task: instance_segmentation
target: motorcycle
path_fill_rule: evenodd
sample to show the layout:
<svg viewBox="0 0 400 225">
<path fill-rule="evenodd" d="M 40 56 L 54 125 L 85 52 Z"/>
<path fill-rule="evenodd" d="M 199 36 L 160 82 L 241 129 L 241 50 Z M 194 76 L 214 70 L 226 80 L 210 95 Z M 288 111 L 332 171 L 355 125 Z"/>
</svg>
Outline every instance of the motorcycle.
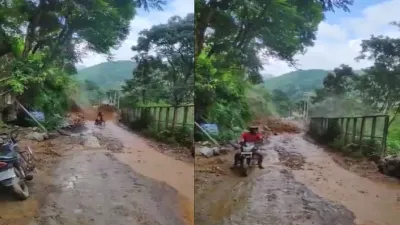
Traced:
<svg viewBox="0 0 400 225">
<path fill-rule="evenodd" d="M 253 167 L 253 165 L 257 164 L 256 159 L 256 158 L 253 153 L 259 149 L 257 144 L 255 143 L 242 143 L 240 149 L 240 168 L 242 176 L 248 176 L 248 175 L 250 171 Z"/>
<path fill-rule="evenodd" d="M 27 175 L 34 170 L 33 161 L 33 155 L 32 150 L 28 147 L 22 151 L 18 146 L 17 141 L 18 134 L 14 135 L 17 130 L 14 130 L 9 133 L 1 133 L 0 137 L 4 140 L 0 147 L 0 184 L 7 188 L 11 190 L 16 197 L 20 200 L 25 200 L 30 197 L 29 190 L 26 181 L 29 181 L 33 179 L 33 175 Z"/>
<path fill-rule="evenodd" d="M 100 119 L 96 119 L 95 121 L 95 125 L 98 126 L 105 126 L 105 121 Z"/>
</svg>

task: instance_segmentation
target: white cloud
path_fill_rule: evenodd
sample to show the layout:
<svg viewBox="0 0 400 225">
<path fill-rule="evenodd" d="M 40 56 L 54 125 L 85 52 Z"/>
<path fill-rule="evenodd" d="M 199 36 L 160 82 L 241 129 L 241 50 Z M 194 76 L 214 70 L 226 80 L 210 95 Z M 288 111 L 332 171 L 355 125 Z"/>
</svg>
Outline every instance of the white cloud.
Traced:
<svg viewBox="0 0 400 225">
<path fill-rule="evenodd" d="M 331 70 L 341 64 L 347 64 L 351 66 L 355 69 L 360 69 L 371 65 L 371 62 L 365 61 L 357 62 L 353 59 L 359 55 L 361 39 L 367 39 L 372 35 L 385 35 L 393 37 L 400 37 L 400 33 L 396 27 L 387 25 L 390 22 L 399 20 L 398 13 L 400 6 L 400 0 L 390 0 L 364 8 L 360 17 L 350 16 L 341 19 L 337 24 L 330 24 L 326 22 L 321 22 L 317 35 L 317 39 L 314 46 L 307 49 L 306 54 L 297 56 L 296 58 L 299 64 L 298 69 L 324 69 Z M 264 65 L 264 73 L 279 75 L 295 70 L 295 68 L 289 67 L 286 63 L 276 60 L 271 60 L 268 64 Z"/>
<path fill-rule="evenodd" d="M 194 0 L 173 0 L 169 2 L 164 11 L 160 11 L 152 10 L 150 12 L 146 12 L 140 11 L 135 17 L 132 21 L 130 25 L 131 29 L 130 33 L 126 40 L 116 49 L 112 51 L 115 60 L 130 60 L 134 56 L 134 52 L 131 51 L 131 47 L 136 44 L 139 32 L 145 29 L 148 29 L 157 24 L 166 23 L 169 18 L 176 15 L 183 17 L 190 13 L 194 12 Z M 106 61 L 106 56 L 93 53 L 86 53 L 86 56 L 82 60 L 80 64 L 86 67 L 98 64 Z"/>
</svg>

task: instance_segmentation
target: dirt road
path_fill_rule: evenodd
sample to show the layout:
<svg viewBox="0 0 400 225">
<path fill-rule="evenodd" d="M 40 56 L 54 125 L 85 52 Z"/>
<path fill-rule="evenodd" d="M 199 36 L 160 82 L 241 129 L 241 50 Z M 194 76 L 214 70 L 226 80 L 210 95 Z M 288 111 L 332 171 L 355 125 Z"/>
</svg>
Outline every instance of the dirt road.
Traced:
<svg viewBox="0 0 400 225">
<path fill-rule="evenodd" d="M 270 143 L 264 147 L 268 153 L 264 162 L 265 170 L 254 170 L 250 177 L 244 178 L 239 177 L 229 170 L 231 163 L 232 155 L 223 156 L 212 159 L 201 159 L 196 161 L 196 224 L 205 225 L 221 224 L 226 225 L 253 224 L 276 224 L 287 225 L 292 224 L 307 225 L 311 224 L 326 225 L 396 225 L 400 219 L 400 184 L 393 181 L 375 181 L 344 169 L 332 160 L 331 156 L 320 148 L 303 139 L 301 135 L 282 135 L 270 137 Z M 216 173 L 205 172 L 207 167 L 218 168 Z"/>
<path fill-rule="evenodd" d="M 158 152 L 150 147 L 144 139 L 108 121 L 105 129 L 97 130 L 88 123 L 88 127 L 99 133 L 95 135 L 107 140 L 100 140 L 102 147 L 87 148 L 70 143 L 66 144 L 68 150 L 63 149 L 59 152 L 52 143 L 50 152 L 54 156 L 49 158 L 48 151 L 38 156 L 48 159 L 58 158 L 59 163 L 56 164 L 51 174 L 45 172 L 46 168 L 42 168 L 31 185 L 32 194 L 31 198 L 23 202 L 17 202 L 5 195 L 4 200 L 0 198 L 0 209 L 3 213 L 0 217 L 0 224 L 27 225 L 59 225 L 63 224 L 74 225 L 109 225 L 145 224 L 154 225 L 180 225 L 193 224 L 193 190 L 190 195 L 189 188 L 193 189 L 193 166 L 177 160 Z M 179 180 L 174 177 L 179 176 Z M 175 188 L 183 184 L 180 188 Z"/>
</svg>

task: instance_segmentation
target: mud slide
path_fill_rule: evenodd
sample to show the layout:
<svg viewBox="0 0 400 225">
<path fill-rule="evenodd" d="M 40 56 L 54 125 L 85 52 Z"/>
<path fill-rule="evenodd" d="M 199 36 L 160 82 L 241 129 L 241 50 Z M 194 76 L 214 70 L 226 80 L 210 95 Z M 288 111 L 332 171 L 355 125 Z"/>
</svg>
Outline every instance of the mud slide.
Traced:
<svg viewBox="0 0 400 225">
<path fill-rule="evenodd" d="M 180 210 L 187 224 L 194 224 L 194 192 L 194 170 L 193 165 L 180 161 L 159 152 L 151 148 L 144 139 L 130 132 L 126 129 L 111 122 L 108 122 L 105 128 L 99 130 L 103 135 L 115 137 L 121 141 L 125 147 L 124 152 L 115 154 L 116 158 L 125 164 L 130 166 L 133 170 L 147 177 L 163 182 L 177 190 L 180 204 Z"/>
<path fill-rule="evenodd" d="M 209 176 L 196 172 L 196 180 L 201 182 L 196 183 L 196 224 L 203 225 L 221 225 L 258 224 L 262 225 L 277 224 L 292 224 L 307 225 L 311 224 L 326 225 L 396 225 L 400 219 L 400 202 L 398 197 L 400 193 L 400 185 L 393 183 L 383 183 L 375 182 L 344 169 L 334 162 L 328 154 L 315 145 L 304 140 L 300 134 L 286 135 L 271 136 L 269 144 L 263 147 L 266 151 L 267 155 L 264 162 L 265 170 L 254 170 L 250 177 L 244 178 L 239 177 L 228 169 L 231 163 L 232 155 L 223 156 L 216 159 L 219 170 L 225 172 L 216 177 Z"/>
<path fill-rule="evenodd" d="M 75 105 L 70 109 L 70 113 L 75 114 L 82 114 L 86 120 L 94 121 L 97 117 L 98 112 L 102 112 L 104 120 L 109 121 L 115 121 L 115 120 L 117 116 L 117 110 L 114 106 L 102 104 L 97 107 L 80 107 L 76 105 Z"/>
</svg>

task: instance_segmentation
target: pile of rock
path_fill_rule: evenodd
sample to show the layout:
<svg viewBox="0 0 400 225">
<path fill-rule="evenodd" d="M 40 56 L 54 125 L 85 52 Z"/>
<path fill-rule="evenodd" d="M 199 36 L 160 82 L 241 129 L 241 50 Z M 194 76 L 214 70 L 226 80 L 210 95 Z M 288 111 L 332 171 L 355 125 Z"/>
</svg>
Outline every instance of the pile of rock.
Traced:
<svg viewBox="0 0 400 225">
<path fill-rule="evenodd" d="M 389 157 L 385 157 L 378 165 L 378 168 L 380 172 L 389 176 L 395 177 L 400 179 L 400 156 L 387 156 Z"/>
<path fill-rule="evenodd" d="M 72 114 L 74 113 L 70 113 L 67 115 L 67 119 L 69 126 L 76 127 L 84 126 L 85 124 L 85 119 L 83 114 L 82 113 L 78 113 Z"/>
<path fill-rule="evenodd" d="M 205 141 L 207 142 L 197 143 L 197 144 L 195 148 L 195 154 L 198 156 L 212 157 L 215 156 L 228 154 L 228 152 L 233 150 L 233 148 L 231 148 L 228 146 L 214 146 L 209 142 Z"/>
<path fill-rule="evenodd" d="M 30 140 L 35 140 L 39 142 L 45 140 L 46 140 L 50 137 L 49 136 L 47 133 L 43 132 L 34 131 L 28 134 L 24 137 Z"/>
</svg>

